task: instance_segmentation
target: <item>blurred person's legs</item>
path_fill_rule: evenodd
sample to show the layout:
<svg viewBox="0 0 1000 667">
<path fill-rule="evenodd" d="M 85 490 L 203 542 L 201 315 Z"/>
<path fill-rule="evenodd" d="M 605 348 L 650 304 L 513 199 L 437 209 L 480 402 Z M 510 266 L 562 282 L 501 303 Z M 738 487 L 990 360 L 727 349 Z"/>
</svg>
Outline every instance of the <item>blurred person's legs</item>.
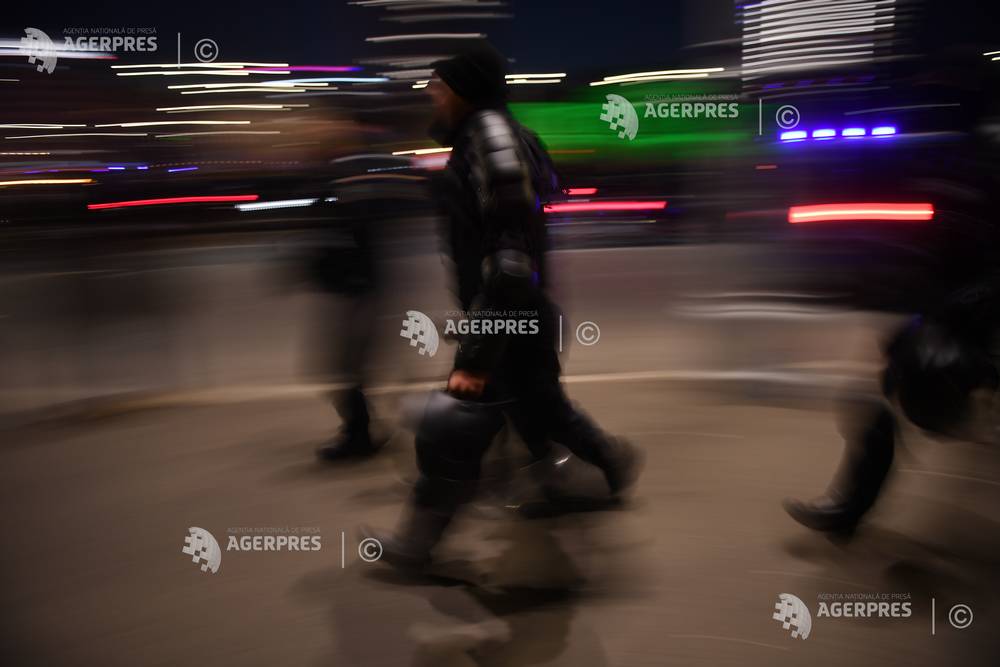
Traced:
<svg viewBox="0 0 1000 667">
<path fill-rule="evenodd" d="M 507 411 L 512 423 L 536 459 L 546 456 L 552 441 L 562 445 L 580 459 L 599 468 L 606 478 L 610 494 L 615 497 L 630 486 L 637 478 L 640 466 L 639 452 L 625 440 L 609 436 L 585 413 L 576 409 L 566 396 L 559 380 L 559 363 L 555 350 L 543 351 L 540 358 L 525 358 L 521 371 L 514 376 L 512 390 L 518 401 Z"/>
<path fill-rule="evenodd" d="M 394 534 L 366 530 L 367 534 L 377 538 L 383 546 L 384 559 L 392 565 L 406 567 L 418 567 L 430 561 L 432 551 L 461 507 L 474 497 L 480 480 L 482 460 L 504 423 L 500 408 L 485 402 L 459 400 L 443 392 L 431 392 L 417 431 L 415 444 L 419 477 Z"/>
<path fill-rule="evenodd" d="M 850 535 L 861 519 L 875 504 L 892 465 L 897 429 L 896 420 L 888 405 L 875 400 L 849 406 L 848 423 L 844 428 L 845 448 L 840 465 L 832 483 L 824 495 L 809 502 L 786 500 L 783 505 L 792 518 L 811 529 L 837 534 Z"/>
<path fill-rule="evenodd" d="M 599 468 L 606 478 L 610 495 L 617 496 L 637 479 L 641 463 L 639 452 L 625 440 L 608 435 L 585 413 L 577 409 L 567 398 L 560 380 L 562 370 L 557 349 L 557 335 L 558 307 L 545 296 L 538 301 L 539 335 L 513 338 L 494 384 L 501 393 L 517 399 L 507 412 L 511 422 L 535 457 L 539 459 L 547 454 L 551 441 L 562 445 L 578 458 Z"/>
<path fill-rule="evenodd" d="M 363 390 L 365 369 L 370 352 L 376 313 L 376 302 L 370 290 L 347 298 L 347 312 L 337 320 L 340 325 L 338 346 L 335 355 L 336 377 L 342 378 L 340 384 L 345 386 L 330 391 L 330 399 L 341 420 L 339 432 L 319 448 L 318 453 L 321 458 L 328 460 L 368 456 L 375 453 L 384 442 L 384 437 L 372 434 L 370 409 Z"/>
<path fill-rule="evenodd" d="M 825 495 L 811 502 L 785 501 L 785 509 L 796 521 L 816 530 L 850 535 L 862 518 L 876 502 L 892 464 L 898 428 L 896 418 L 888 401 L 896 402 L 906 418 L 932 436 L 967 438 L 967 430 L 973 406 L 973 393 L 980 388 L 997 389 L 997 371 L 986 354 L 947 326 L 917 317 L 892 338 L 886 350 L 887 366 L 882 378 L 882 392 L 886 400 L 847 397 L 846 424 L 841 428 L 847 445 L 838 475 Z"/>
<path fill-rule="evenodd" d="M 431 554 L 458 510 L 475 496 L 481 473 L 482 460 L 503 424 L 501 409 L 490 405 L 513 402 L 503 408 L 535 459 L 543 459 L 550 451 L 550 441 L 562 444 L 581 459 L 601 469 L 605 476 L 610 494 L 617 497 L 638 478 L 641 456 L 628 442 L 608 436 L 585 414 L 576 410 L 566 397 L 559 380 L 559 361 L 554 349 L 530 349 L 533 340 L 526 345 L 513 345 L 508 349 L 497 378 L 488 386 L 479 402 L 460 401 L 444 395 L 432 397 L 431 401 L 440 403 L 445 409 L 429 408 L 415 440 L 420 477 L 395 534 L 378 537 L 391 565 L 418 566 L 431 561 Z"/>
</svg>

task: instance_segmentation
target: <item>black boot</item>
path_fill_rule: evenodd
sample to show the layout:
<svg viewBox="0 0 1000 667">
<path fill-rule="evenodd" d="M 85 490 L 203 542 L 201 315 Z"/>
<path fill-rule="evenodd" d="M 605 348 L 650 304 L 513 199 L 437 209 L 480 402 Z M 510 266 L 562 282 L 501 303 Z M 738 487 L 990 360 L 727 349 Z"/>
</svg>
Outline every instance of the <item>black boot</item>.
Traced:
<svg viewBox="0 0 1000 667">
<path fill-rule="evenodd" d="M 863 514 L 859 512 L 847 502 L 828 494 L 806 502 L 793 499 L 785 499 L 782 504 L 786 512 L 799 523 L 811 529 L 829 534 L 834 537 L 845 538 L 851 538 Z"/>
<path fill-rule="evenodd" d="M 317 454 L 322 460 L 335 461 L 352 458 L 363 458 L 373 455 L 385 442 L 373 440 L 370 434 L 370 419 L 366 401 L 360 386 L 333 395 L 333 404 L 342 420 L 341 430 L 318 449 Z"/>
<path fill-rule="evenodd" d="M 862 518 L 875 503 L 890 469 L 893 457 L 896 429 L 895 419 L 887 407 L 880 404 L 865 420 L 867 426 L 863 428 L 855 443 L 848 440 L 842 462 L 834 483 L 825 495 L 809 502 L 787 499 L 783 502 L 784 509 L 796 521 L 809 528 L 845 538 L 851 536 Z"/>
<path fill-rule="evenodd" d="M 377 540 L 382 550 L 380 560 L 398 569 L 408 571 L 419 571 L 428 566 L 432 559 L 431 552 L 438 542 L 452 519 L 452 515 L 439 513 L 428 508 L 412 507 L 407 510 L 406 518 L 402 520 L 395 534 L 363 526 L 361 532 L 365 538 Z"/>
<path fill-rule="evenodd" d="M 455 481 L 421 475 L 415 487 L 412 499 L 394 533 L 368 528 L 361 528 L 364 536 L 378 540 L 382 548 L 381 560 L 398 569 L 411 571 L 423 569 L 431 563 L 433 550 L 437 545 L 460 507 L 474 496 L 476 483 L 472 481 Z"/>
<path fill-rule="evenodd" d="M 379 447 L 374 443 L 366 430 L 360 431 L 344 428 L 318 448 L 317 455 L 320 459 L 328 461 L 337 461 L 354 458 L 366 458 L 376 453 Z"/>
</svg>

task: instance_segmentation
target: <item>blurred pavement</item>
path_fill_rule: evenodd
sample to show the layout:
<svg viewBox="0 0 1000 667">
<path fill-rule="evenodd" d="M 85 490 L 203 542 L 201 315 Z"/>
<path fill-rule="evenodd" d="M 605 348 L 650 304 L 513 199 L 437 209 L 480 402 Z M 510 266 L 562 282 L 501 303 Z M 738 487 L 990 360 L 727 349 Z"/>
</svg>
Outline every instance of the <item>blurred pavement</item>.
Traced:
<svg viewBox="0 0 1000 667">
<path fill-rule="evenodd" d="M 86 421 L 55 422 L 5 433 L 0 479 L 3 504 L 5 613 L 2 651 L 6 664 L 112 665 L 206 663 L 257 665 L 552 665 L 641 667 L 647 665 L 989 665 L 1000 652 L 996 633 L 1000 465 L 986 447 L 911 439 L 885 501 L 871 523 L 846 550 L 792 523 L 778 505 L 784 495 L 809 495 L 822 490 L 840 453 L 840 440 L 825 404 L 656 382 L 573 385 L 571 394 L 611 431 L 625 434 L 648 451 L 648 465 L 630 506 L 620 511 L 528 521 L 505 515 L 487 499 L 471 510 L 442 548 L 438 582 L 409 581 L 357 557 L 358 524 L 393 525 L 413 474 L 412 439 L 401 431 L 375 460 L 342 467 L 327 467 L 314 461 L 311 450 L 336 424 L 331 412 L 317 399 L 263 400 L 237 404 L 144 411 Z M 238 526 L 316 526 L 321 531 L 322 551 L 294 553 L 224 552 L 218 574 L 202 573 L 181 550 L 188 526 L 207 528 L 224 544 L 227 528 Z M 795 641 L 770 616 L 781 592 L 795 593 L 815 611 L 816 596 L 823 593 L 909 593 L 914 615 L 907 619 L 814 619 L 809 639 Z M 948 625 L 945 611 L 958 602 L 974 609 L 975 623 L 961 632 Z M 936 634 L 931 636 L 930 597 L 936 597 Z M 341 569 L 340 531 L 345 531 L 345 568 Z"/>
</svg>

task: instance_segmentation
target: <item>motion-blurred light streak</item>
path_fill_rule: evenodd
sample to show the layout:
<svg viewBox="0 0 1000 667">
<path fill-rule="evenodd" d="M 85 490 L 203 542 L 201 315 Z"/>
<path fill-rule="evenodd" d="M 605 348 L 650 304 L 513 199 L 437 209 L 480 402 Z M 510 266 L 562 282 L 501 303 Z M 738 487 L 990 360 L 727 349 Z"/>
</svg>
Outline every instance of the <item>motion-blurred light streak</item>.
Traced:
<svg viewBox="0 0 1000 667">
<path fill-rule="evenodd" d="M 90 184 L 94 182 L 91 178 L 80 178 L 78 179 L 31 179 L 4 181 L 0 181 L 0 187 L 5 187 L 31 185 L 50 185 L 73 184 Z"/>
<path fill-rule="evenodd" d="M 262 68 L 287 68 L 288 64 L 280 63 L 233 62 L 219 62 L 203 63 L 200 62 L 196 63 L 166 63 L 144 64 L 116 65 L 111 66 L 112 69 L 136 69 L 169 68 L 173 69 L 182 68 L 194 68 L 217 69 L 253 67 Z"/>
<path fill-rule="evenodd" d="M 424 33 L 420 34 L 405 34 L 367 37 L 365 41 L 373 43 L 382 43 L 403 41 L 426 40 L 451 39 L 481 39 L 487 36 L 483 33 Z"/>
<path fill-rule="evenodd" d="M 219 104 L 217 105 L 199 105 L 168 107 L 157 107 L 156 111 L 171 113 L 188 113 L 208 111 L 224 111 L 237 110 L 260 111 L 289 111 L 295 108 L 307 108 L 309 104 Z"/>
<path fill-rule="evenodd" d="M 788 223 L 795 224 L 822 222 L 855 221 L 928 221 L 933 219 L 934 211 L 933 205 L 929 203 L 837 203 L 827 204 L 793 206 L 788 209 Z"/>
<path fill-rule="evenodd" d="M 301 207 L 309 206 L 315 203 L 319 199 L 315 198 L 302 198 L 296 199 L 262 201 L 251 203 L 238 204 L 234 207 L 241 211 L 250 211 L 274 209 Z M 330 201 L 329 197 L 326 201 Z"/>
<path fill-rule="evenodd" d="M 45 138 L 85 137 L 113 136 L 116 137 L 134 137 L 147 136 L 147 133 L 124 132 L 85 132 L 83 133 L 44 134 L 42 135 L 22 135 L 6 136 L 5 139 L 22 139 Z"/>
<path fill-rule="evenodd" d="M 251 131 L 253 130 L 241 131 L 235 130 L 233 131 L 214 131 L 159 134 L 154 136 L 158 138 L 187 137 L 192 136 L 221 135 L 276 135 L 282 133 L 276 130 L 272 131 Z"/>
<path fill-rule="evenodd" d="M 582 212 L 656 210 L 662 210 L 666 208 L 668 201 L 661 200 L 657 201 L 613 201 L 591 202 L 570 202 L 546 204 L 543 209 L 547 213 Z"/>
<path fill-rule="evenodd" d="M 256 194 L 248 194 L 244 195 L 220 195 L 188 196 L 121 201 L 91 204 L 87 205 L 88 210 L 97 210 L 122 208 L 193 203 L 216 203 L 256 201 L 260 196 Z"/>
<path fill-rule="evenodd" d="M 155 121 L 133 122 L 94 125 L 99 128 L 110 127 L 136 127 L 159 126 L 186 125 L 246 125 L 252 122 L 248 120 L 192 120 L 188 121 Z"/>
<path fill-rule="evenodd" d="M 395 156 L 404 155 L 427 155 L 439 153 L 445 153 L 453 151 L 451 147 L 443 147 L 439 148 L 430 148 L 396 151 L 391 154 Z"/>
</svg>

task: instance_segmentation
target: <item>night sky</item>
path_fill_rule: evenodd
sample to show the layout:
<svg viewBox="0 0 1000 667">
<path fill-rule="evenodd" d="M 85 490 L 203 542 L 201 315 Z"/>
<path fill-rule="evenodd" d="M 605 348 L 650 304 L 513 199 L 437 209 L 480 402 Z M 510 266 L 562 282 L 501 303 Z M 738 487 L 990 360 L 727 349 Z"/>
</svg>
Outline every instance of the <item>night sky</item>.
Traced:
<svg viewBox="0 0 1000 667">
<path fill-rule="evenodd" d="M 21 38 L 25 26 L 39 27 L 56 39 L 64 28 L 100 26 L 117 27 L 141 26 L 158 28 L 159 53 L 123 58 L 122 62 L 173 62 L 176 58 L 176 32 L 182 32 L 184 61 L 191 61 L 191 49 L 198 38 L 213 38 L 221 48 L 221 60 L 271 60 L 299 64 L 346 64 L 366 56 L 387 55 L 385 47 L 364 43 L 365 36 L 420 32 L 487 32 L 494 43 L 514 62 L 513 71 L 580 70 L 628 71 L 629 66 L 685 66 L 693 54 L 684 47 L 705 41 L 737 38 L 740 34 L 733 20 L 734 0 L 510 0 L 507 7 L 480 10 L 514 13 L 514 19 L 470 22 L 457 21 L 405 24 L 377 20 L 392 13 L 380 9 L 347 5 L 347 0 L 245 0 L 227 3 L 184 0 L 177 2 L 22 2 L 7 0 L 0 24 L 0 37 Z M 919 25 L 909 33 L 917 37 L 920 51 L 931 51 L 958 43 L 970 43 L 1000 50 L 1000 2 L 993 0 L 934 0 L 905 4 L 921 7 Z M 403 51 L 422 53 L 423 44 L 411 41 Z"/>
<path fill-rule="evenodd" d="M 158 62 L 170 62 L 176 58 L 176 34 L 178 30 L 189 49 L 201 37 L 209 37 L 219 42 L 222 60 L 279 60 L 295 64 L 342 64 L 376 51 L 364 42 L 364 36 L 431 31 L 484 31 L 522 70 L 558 69 L 641 63 L 671 64 L 678 56 L 682 41 L 684 6 L 698 6 L 697 14 L 709 14 L 724 24 L 732 9 L 732 0 L 702 0 L 698 2 L 673 2 L 638 0 L 513 0 L 508 7 L 488 10 L 514 12 L 514 20 L 481 21 L 473 25 L 459 21 L 431 24 L 402 24 L 377 21 L 385 10 L 348 6 L 346 0 L 284 0 L 277 2 L 246 0 L 239 2 L 129 2 L 85 2 L 7 3 L 0 26 L 3 37 L 20 38 L 26 25 L 41 28 L 54 38 L 66 27 L 135 26 L 156 27 L 159 38 Z"/>
</svg>

